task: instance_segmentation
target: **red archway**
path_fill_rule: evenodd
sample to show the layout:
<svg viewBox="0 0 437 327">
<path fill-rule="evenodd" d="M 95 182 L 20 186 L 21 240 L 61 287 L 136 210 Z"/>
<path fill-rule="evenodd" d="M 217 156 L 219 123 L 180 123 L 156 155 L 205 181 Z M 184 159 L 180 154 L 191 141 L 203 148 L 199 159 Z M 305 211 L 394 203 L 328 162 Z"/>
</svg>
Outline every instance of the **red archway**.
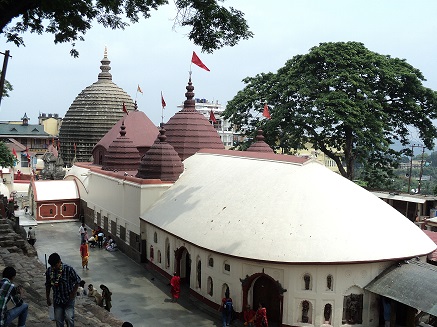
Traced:
<svg viewBox="0 0 437 327">
<path fill-rule="evenodd" d="M 257 273 L 250 276 L 247 276 L 245 280 L 242 280 L 243 296 L 243 309 L 249 304 L 256 310 L 257 310 L 259 302 L 263 303 L 267 310 L 269 322 L 275 323 L 281 326 L 283 313 L 283 294 L 286 290 L 282 288 L 281 284 L 265 273 Z M 248 300 L 248 294 L 251 287 L 253 290 L 253 298 Z"/>
</svg>

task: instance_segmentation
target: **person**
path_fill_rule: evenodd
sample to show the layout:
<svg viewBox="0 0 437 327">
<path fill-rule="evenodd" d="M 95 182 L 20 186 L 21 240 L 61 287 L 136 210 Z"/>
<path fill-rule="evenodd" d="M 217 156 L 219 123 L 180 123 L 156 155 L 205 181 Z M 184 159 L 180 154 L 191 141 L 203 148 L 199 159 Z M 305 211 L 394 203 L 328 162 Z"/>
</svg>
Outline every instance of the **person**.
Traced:
<svg viewBox="0 0 437 327">
<path fill-rule="evenodd" d="M 85 281 L 83 280 L 81 280 L 78 287 L 76 300 L 80 303 L 83 303 L 84 296 L 88 295 L 87 294 L 87 292 L 85 288 Z"/>
<path fill-rule="evenodd" d="M 177 302 L 178 299 L 180 295 L 180 277 L 176 275 L 178 274 L 175 271 L 172 278 L 170 282 L 171 288 L 172 302 Z"/>
<path fill-rule="evenodd" d="M 251 306 L 249 305 L 247 305 L 245 310 L 243 314 L 244 320 L 244 325 L 252 327 L 254 325 L 255 315 L 255 311 L 251 309 Z"/>
<path fill-rule="evenodd" d="M 87 228 L 84 228 L 84 238 L 85 242 L 89 243 L 88 242 L 89 238 L 87 230 Z"/>
<path fill-rule="evenodd" d="M 133 325 L 129 322 L 124 322 L 121 327 L 133 327 Z"/>
<path fill-rule="evenodd" d="M 50 266 L 46 272 L 46 298 L 48 306 L 52 306 L 52 300 L 50 297 L 51 290 L 53 289 L 53 296 L 54 314 L 57 327 L 64 327 L 64 320 L 67 321 L 68 327 L 74 327 L 74 305 L 77 292 L 81 279 L 74 269 L 70 266 L 62 262 L 58 253 L 52 253 L 49 257 L 48 262 Z"/>
<path fill-rule="evenodd" d="M 88 244 L 89 243 L 91 248 L 96 248 L 94 247 L 98 244 L 97 243 L 95 236 L 91 236 L 88 240 Z"/>
<path fill-rule="evenodd" d="M 90 297 L 94 297 L 95 301 L 98 304 L 96 305 L 102 306 L 103 300 L 102 295 L 94 288 L 92 284 L 89 284 L 88 289 L 88 296 Z"/>
<path fill-rule="evenodd" d="M 110 292 L 108 288 L 105 285 L 101 284 L 100 287 L 102 291 L 102 296 L 104 308 L 105 308 L 109 313 L 112 306 L 111 301 L 112 292 Z"/>
<path fill-rule="evenodd" d="M 98 246 L 99 248 L 103 248 L 104 235 L 103 231 L 99 231 L 97 235 L 98 235 L 98 239 L 97 240 Z"/>
<path fill-rule="evenodd" d="M 34 245 L 36 241 L 35 229 L 34 231 L 31 226 L 30 228 L 29 226 L 29 229 L 27 235 L 27 239 L 29 244 L 33 246 L 34 246 Z"/>
<path fill-rule="evenodd" d="M 83 269 L 89 270 L 88 266 L 89 256 L 88 245 L 84 239 L 80 247 L 80 252 L 82 260 L 82 265 Z"/>
<path fill-rule="evenodd" d="M 263 305 L 262 303 L 259 303 L 258 309 L 256 313 L 255 320 L 255 326 L 258 327 L 268 327 L 268 323 L 266 309 Z"/>
<path fill-rule="evenodd" d="M 0 327 L 11 325 L 10 324 L 13 320 L 18 317 L 18 322 L 17 326 L 21 327 L 25 326 L 28 312 L 28 304 L 23 302 L 23 299 L 21 298 L 22 290 L 20 286 L 17 287 L 13 282 L 16 276 L 16 271 L 14 267 L 8 266 L 3 270 L 2 276 L 2 280 L 0 282 Z M 10 300 L 16 306 L 8 310 L 7 305 Z"/>
<path fill-rule="evenodd" d="M 85 225 L 83 222 L 79 228 L 79 232 L 81 239 L 81 245 L 83 241 L 84 241 L 85 233 Z"/>
<path fill-rule="evenodd" d="M 231 297 L 230 298 L 229 288 L 227 288 L 225 293 L 225 297 L 222 300 L 221 310 L 222 312 L 222 321 L 223 327 L 229 326 L 230 325 L 233 311 L 233 303 Z"/>
</svg>

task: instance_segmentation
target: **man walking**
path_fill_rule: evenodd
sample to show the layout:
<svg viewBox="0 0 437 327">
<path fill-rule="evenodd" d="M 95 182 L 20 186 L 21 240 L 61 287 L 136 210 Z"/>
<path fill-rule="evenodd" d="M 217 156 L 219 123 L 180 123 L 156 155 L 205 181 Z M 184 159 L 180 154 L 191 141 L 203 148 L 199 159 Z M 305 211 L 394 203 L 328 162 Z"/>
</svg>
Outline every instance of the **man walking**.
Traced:
<svg viewBox="0 0 437 327">
<path fill-rule="evenodd" d="M 85 225 L 83 222 L 79 228 L 79 232 L 81 239 L 81 245 L 82 243 L 85 239 Z"/>
<path fill-rule="evenodd" d="M 18 316 L 18 327 L 25 327 L 28 311 L 28 304 L 24 303 L 21 297 L 21 287 L 17 287 L 12 283 L 16 275 L 16 271 L 13 267 L 7 266 L 3 271 L 2 275 L 2 279 L 0 282 L 0 327 L 9 326 L 12 321 Z M 7 305 L 10 299 L 15 306 L 9 310 L 7 309 Z"/>
<path fill-rule="evenodd" d="M 35 229 L 34 231 L 32 228 L 33 227 L 29 227 L 28 233 L 27 235 L 28 243 L 33 246 L 34 246 L 34 245 L 36 241 Z"/>
<path fill-rule="evenodd" d="M 58 253 L 52 253 L 49 257 L 48 262 L 50 265 L 46 272 L 46 297 L 47 303 L 49 306 L 53 303 L 50 297 L 50 290 L 53 289 L 53 301 L 55 318 L 57 327 L 64 327 L 64 320 L 67 321 L 67 325 L 70 327 L 74 327 L 74 307 L 77 290 L 81 279 L 72 267 L 63 263 Z"/>
</svg>

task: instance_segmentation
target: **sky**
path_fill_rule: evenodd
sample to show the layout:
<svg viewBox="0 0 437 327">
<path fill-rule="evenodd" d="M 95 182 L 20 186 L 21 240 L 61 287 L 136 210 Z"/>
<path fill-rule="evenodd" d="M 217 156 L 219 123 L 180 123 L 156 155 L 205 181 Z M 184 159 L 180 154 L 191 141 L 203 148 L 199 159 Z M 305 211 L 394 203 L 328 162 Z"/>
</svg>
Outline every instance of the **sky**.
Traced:
<svg viewBox="0 0 437 327">
<path fill-rule="evenodd" d="M 174 4 L 171 0 L 169 4 L 152 12 L 152 16 L 128 27 L 124 31 L 107 29 L 96 24 L 85 36 L 85 41 L 75 43 L 81 57 L 75 59 L 69 55 L 71 44 L 54 44 L 52 34 L 24 34 L 25 47 L 17 47 L 0 36 L 0 53 L 10 49 L 11 57 L 8 64 L 6 78 L 15 87 L 8 98 L 3 98 L 0 107 L 0 120 L 19 120 L 26 112 L 31 124 L 37 124 L 39 113 L 58 113 L 62 118 L 78 94 L 86 87 L 97 81 L 105 46 L 107 48 L 113 82 L 137 100 L 139 110 L 143 111 L 157 126 L 161 121 L 161 91 L 168 107 L 164 110 L 164 123 L 180 110 L 176 107 L 184 102 L 189 73 L 192 51 L 196 53 L 211 72 L 192 65 L 192 79 L 196 98 L 203 98 L 226 105 L 244 86 L 241 79 L 261 73 L 275 72 L 295 55 L 308 53 L 309 49 L 323 42 L 354 41 L 361 42 L 371 51 L 404 59 L 423 73 L 426 79 L 424 86 L 437 90 L 437 43 L 435 39 L 437 34 L 437 0 L 275 0 L 267 2 L 263 0 L 225 0 L 224 5 L 233 7 L 243 12 L 254 37 L 248 40 L 243 40 L 233 47 L 225 47 L 210 54 L 204 53 L 187 38 L 187 29 L 179 27 L 173 28 L 173 20 L 176 14 Z M 419 142 L 412 133 L 412 143 Z M 136 92 L 138 84 L 144 93 Z"/>
</svg>

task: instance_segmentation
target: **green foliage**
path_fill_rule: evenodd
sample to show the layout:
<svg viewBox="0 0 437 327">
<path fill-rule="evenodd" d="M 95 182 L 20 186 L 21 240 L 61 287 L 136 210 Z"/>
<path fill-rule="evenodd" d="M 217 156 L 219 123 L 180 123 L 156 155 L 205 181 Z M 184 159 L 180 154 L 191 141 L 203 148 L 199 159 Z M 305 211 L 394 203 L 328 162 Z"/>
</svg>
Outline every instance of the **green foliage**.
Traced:
<svg viewBox="0 0 437 327">
<path fill-rule="evenodd" d="M 4 88 L 2 93 L 2 97 L 9 97 L 9 93 L 14 90 L 13 89 L 13 88 L 11 84 L 6 80 L 5 79 Z M 1 75 L 1 71 L 0 69 L 0 73 Z"/>
<path fill-rule="evenodd" d="M 368 183 L 372 175 L 381 178 L 389 178 L 390 172 L 403 154 L 409 154 L 408 145 L 411 128 L 416 128 L 420 138 L 427 148 L 432 149 L 437 132 L 431 120 L 437 117 L 437 93 L 421 85 L 424 78 L 420 71 L 410 65 L 404 60 L 371 52 L 362 43 L 352 42 L 339 42 L 335 43 L 323 43 L 313 48 L 305 55 L 298 55 L 287 61 L 284 67 L 280 68 L 277 73 L 263 73 L 242 80 L 247 85 L 228 104 L 224 114 L 243 134 L 252 135 L 255 128 L 263 128 L 267 143 L 273 147 L 289 150 L 305 148 L 305 144 L 310 144 L 335 161 L 341 174 L 350 179 L 354 179 L 354 168 L 358 165 L 364 166 L 366 171 L 365 179 Z M 266 121 L 261 114 L 265 101 L 269 104 L 272 119 Z M 390 148 L 396 139 L 406 148 L 396 151 Z M 343 158 L 339 157 L 337 153 L 343 153 Z"/>
<path fill-rule="evenodd" d="M 161 6 L 169 4 L 167 0 L 122 0 L 118 1 L 104 0 L 80 0 L 74 1 L 53 0 L 49 1 L 0 1 L 0 34 L 4 34 L 9 42 L 14 42 L 17 46 L 24 45 L 24 40 L 20 35 L 27 31 L 40 34 L 45 33 L 54 34 L 54 43 L 70 42 L 73 47 L 70 52 L 72 56 L 77 57 L 79 52 L 74 48 L 76 40 L 83 41 L 86 33 L 95 22 L 111 29 L 124 29 L 131 23 L 137 23 L 141 16 L 146 19 L 150 17 L 152 10 L 156 10 Z M 228 9 L 217 4 L 223 0 L 175 0 L 176 7 L 178 12 L 174 23 L 183 26 L 190 26 L 192 29 L 188 36 L 195 44 L 202 47 L 202 51 L 211 52 L 225 46 L 233 46 L 241 39 L 248 39 L 254 35 L 249 30 L 243 13 L 233 8 Z M 19 20 L 14 25 L 9 26 L 14 18 Z"/>
<path fill-rule="evenodd" d="M 16 161 L 16 159 L 15 157 L 3 141 L 0 141 L 0 166 L 3 167 L 13 167 Z"/>
</svg>

